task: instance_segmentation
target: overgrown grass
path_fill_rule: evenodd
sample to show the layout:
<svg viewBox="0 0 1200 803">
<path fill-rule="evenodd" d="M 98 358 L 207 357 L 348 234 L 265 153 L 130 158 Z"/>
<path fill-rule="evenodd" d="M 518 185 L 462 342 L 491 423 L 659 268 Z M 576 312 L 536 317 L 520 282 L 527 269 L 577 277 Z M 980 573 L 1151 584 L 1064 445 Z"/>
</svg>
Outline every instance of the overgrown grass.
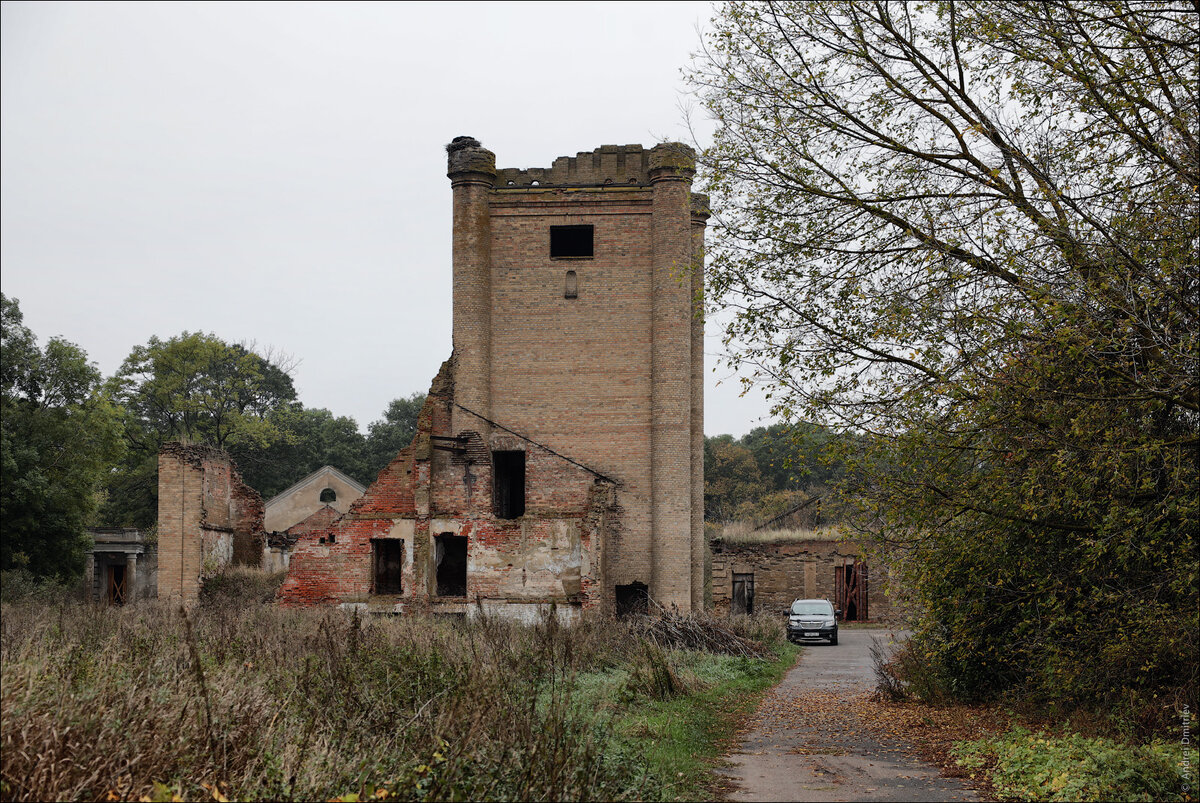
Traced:
<svg viewBox="0 0 1200 803">
<path fill-rule="evenodd" d="M 1015 727 L 1000 736 L 959 743 L 953 752 L 961 766 L 986 771 L 998 796 L 1005 800 L 1038 801 L 1176 801 L 1195 800 L 1195 774 L 1198 758 L 1196 749 L 1184 745 L 1177 739 L 1173 742 L 1157 741 L 1144 745 L 1126 745 L 1107 738 L 1085 736 L 1071 732 L 1054 734 L 1044 731 L 1034 732 L 1022 727 Z"/>
<path fill-rule="evenodd" d="M 778 543 L 800 541 L 836 541 L 842 537 L 840 529 L 834 526 L 811 529 L 806 528 L 792 529 L 773 529 L 755 530 L 752 522 L 740 521 L 726 522 L 714 536 L 730 544 Z"/>
<path fill-rule="evenodd" d="M 422 618 L 366 619 L 334 610 L 292 611 L 258 603 L 271 581 L 262 577 L 226 593 L 207 593 L 201 608 L 188 612 L 152 604 L 116 609 L 35 601 L 5 605 L 0 618 L 2 786 L 4 800 L 135 798 L 177 795 L 185 799 L 326 799 L 380 794 L 412 800 L 482 799 L 672 799 L 697 797 L 706 786 L 707 761 L 734 726 L 733 716 L 778 676 L 795 655 L 776 623 L 746 619 L 692 624 L 767 642 L 775 661 L 680 650 L 654 640 L 657 631 L 645 620 L 586 619 L 568 628 L 551 619 L 532 627 L 487 617 L 461 622 Z"/>
</svg>

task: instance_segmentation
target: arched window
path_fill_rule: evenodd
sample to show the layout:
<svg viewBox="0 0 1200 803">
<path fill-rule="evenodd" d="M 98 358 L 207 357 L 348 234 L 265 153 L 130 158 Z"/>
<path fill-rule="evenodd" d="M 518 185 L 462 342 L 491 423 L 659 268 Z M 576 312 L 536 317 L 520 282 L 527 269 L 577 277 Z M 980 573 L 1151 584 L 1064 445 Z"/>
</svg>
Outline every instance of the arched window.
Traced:
<svg viewBox="0 0 1200 803">
<path fill-rule="evenodd" d="M 320 502 L 326 504 L 335 502 L 337 497 L 334 489 L 326 487 L 320 494 Z"/>
<path fill-rule="evenodd" d="M 566 271 L 565 280 L 564 298 L 569 299 L 574 299 L 578 297 L 578 281 L 576 272 L 572 270 Z"/>
</svg>

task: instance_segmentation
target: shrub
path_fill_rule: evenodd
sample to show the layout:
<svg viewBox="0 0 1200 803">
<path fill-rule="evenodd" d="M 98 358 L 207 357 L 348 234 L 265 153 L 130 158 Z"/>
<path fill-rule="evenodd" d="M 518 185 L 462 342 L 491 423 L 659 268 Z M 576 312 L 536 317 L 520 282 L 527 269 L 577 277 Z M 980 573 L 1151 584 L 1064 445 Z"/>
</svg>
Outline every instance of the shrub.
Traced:
<svg viewBox="0 0 1200 803">
<path fill-rule="evenodd" d="M 969 769 L 990 768 L 991 779 L 998 796 L 1004 799 L 1035 801 L 1103 801 L 1107 800 L 1150 801 L 1190 800 L 1181 771 L 1185 764 L 1194 768 L 1197 763 L 1197 751 L 1180 744 L 1168 744 L 1158 741 L 1145 745 L 1125 745 L 1106 738 L 1089 738 L 1076 733 L 1056 735 L 1015 727 L 1000 736 L 958 743 L 953 752 L 959 764 Z"/>
</svg>

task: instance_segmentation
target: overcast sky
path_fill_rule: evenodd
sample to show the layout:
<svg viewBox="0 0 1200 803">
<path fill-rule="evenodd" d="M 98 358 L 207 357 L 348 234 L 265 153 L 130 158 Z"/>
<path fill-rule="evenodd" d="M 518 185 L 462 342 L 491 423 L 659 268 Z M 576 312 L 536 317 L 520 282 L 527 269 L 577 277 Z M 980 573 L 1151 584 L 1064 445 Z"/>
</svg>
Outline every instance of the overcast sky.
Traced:
<svg viewBox="0 0 1200 803">
<path fill-rule="evenodd" d="M 0 123 L 0 284 L 42 342 L 56 334 L 78 344 L 110 376 L 135 345 L 193 330 L 273 348 L 299 360 L 293 376 L 302 403 L 355 418 L 363 430 L 395 397 L 424 392 L 451 348 L 451 198 L 443 146 L 456 135 L 472 135 L 496 153 L 499 167 L 549 167 L 554 158 L 607 145 L 693 139 L 681 108 L 688 103 L 681 74 L 712 11 L 709 3 L 108 3 L 2 3 Z M 759 395 L 739 399 L 740 383 L 718 364 L 719 332 L 709 323 L 705 432 L 741 435 L 763 422 L 769 405 Z M 708 127 L 702 123 L 695 134 L 704 146 Z"/>
</svg>

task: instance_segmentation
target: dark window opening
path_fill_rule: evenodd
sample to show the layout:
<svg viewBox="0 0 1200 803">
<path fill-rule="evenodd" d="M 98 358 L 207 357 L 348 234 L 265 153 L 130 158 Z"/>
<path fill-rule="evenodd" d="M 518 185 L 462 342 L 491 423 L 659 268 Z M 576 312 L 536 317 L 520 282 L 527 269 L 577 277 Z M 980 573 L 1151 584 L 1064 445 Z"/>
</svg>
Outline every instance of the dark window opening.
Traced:
<svg viewBox="0 0 1200 803">
<path fill-rule="evenodd" d="M 630 584 L 615 586 L 615 602 L 616 612 L 618 616 L 648 613 L 649 603 L 648 587 L 643 583 L 636 581 Z"/>
<path fill-rule="evenodd" d="M 446 533 L 435 537 L 435 552 L 437 596 L 466 596 L 467 576 L 467 537 Z"/>
<path fill-rule="evenodd" d="M 854 558 L 851 562 L 835 567 L 835 585 L 836 607 L 840 610 L 843 620 L 848 622 L 859 621 L 867 621 L 869 617 L 868 605 L 869 575 L 867 563 Z"/>
<path fill-rule="evenodd" d="M 494 509 L 496 517 L 504 519 L 516 519 L 525 513 L 525 451 L 498 451 L 493 453 L 494 483 Z"/>
<path fill-rule="evenodd" d="M 555 258 L 566 258 L 594 257 L 594 225 L 573 225 L 571 226 L 550 226 L 550 257 Z"/>
<path fill-rule="evenodd" d="M 754 573 L 733 573 L 732 578 L 732 599 L 731 608 L 733 613 L 752 615 L 754 611 Z"/>
<path fill-rule="evenodd" d="M 110 564 L 108 567 L 108 577 L 107 600 L 110 605 L 124 605 L 126 598 L 126 567 L 122 565 Z"/>
<path fill-rule="evenodd" d="M 320 495 L 320 502 L 327 504 L 336 501 L 336 492 L 331 488 L 325 488 Z"/>
<path fill-rule="evenodd" d="M 400 539 L 372 539 L 373 584 L 372 592 L 376 594 L 397 594 L 402 592 L 402 573 L 404 541 Z"/>
<path fill-rule="evenodd" d="M 564 298 L 569 299 L 574 299 L 578 297 L 578 281 L 576 271 L 567 271 L 565 281 Z"/>
</svg>

